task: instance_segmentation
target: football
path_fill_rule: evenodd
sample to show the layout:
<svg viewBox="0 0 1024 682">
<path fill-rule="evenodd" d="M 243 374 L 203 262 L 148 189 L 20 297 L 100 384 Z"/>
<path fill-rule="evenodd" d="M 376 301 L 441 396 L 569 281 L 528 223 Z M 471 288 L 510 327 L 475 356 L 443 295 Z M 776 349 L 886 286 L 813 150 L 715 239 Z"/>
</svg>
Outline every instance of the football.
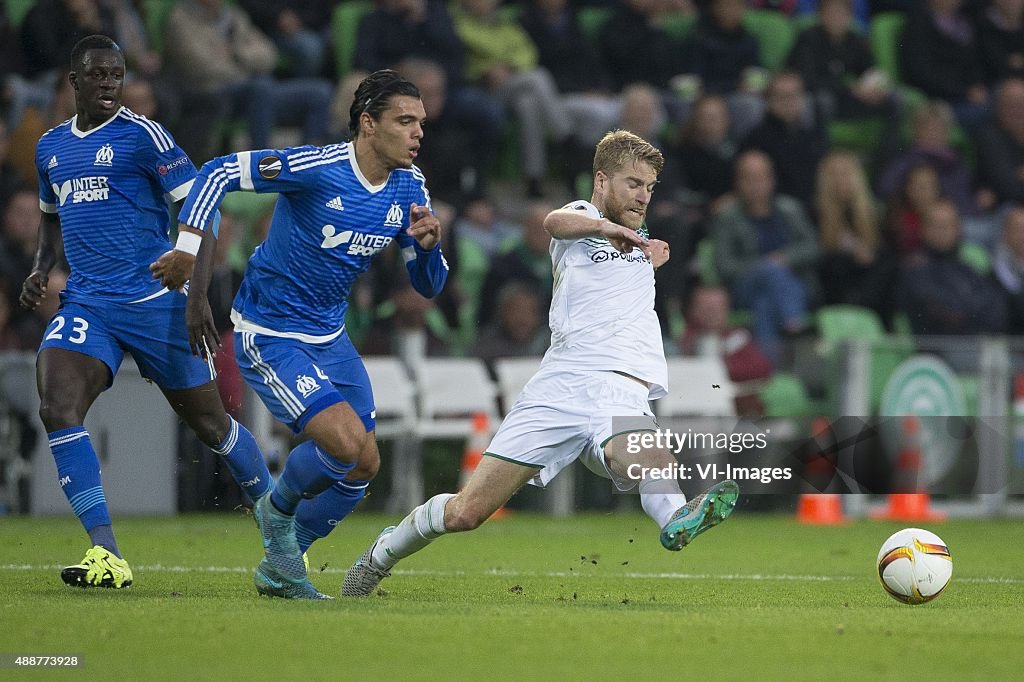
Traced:
<svg viewBox="0 0 1024 682">
<path fill-rule="evenodd" d="M 950 581 L 952 574 L 952 561 L 948 546 L 936 535 L 926 530 L 915 528 L 907 528 L 894 533 L 883 543 L 877 558 L 878 575 L 883 587 L 889 595 L 901 602 L 914 605 L 930 601 L 940 594 Z"/>
</svg>

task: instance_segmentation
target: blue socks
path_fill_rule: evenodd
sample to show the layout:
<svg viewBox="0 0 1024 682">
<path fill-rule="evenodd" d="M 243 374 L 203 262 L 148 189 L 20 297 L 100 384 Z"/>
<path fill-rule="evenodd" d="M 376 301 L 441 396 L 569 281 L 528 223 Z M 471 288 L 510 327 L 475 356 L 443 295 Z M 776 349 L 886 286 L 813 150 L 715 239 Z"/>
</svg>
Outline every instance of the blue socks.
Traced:
<svg viewBox="0 0 1024 682">
<path fill-rule="evenodd" d="M 354 481 L 344 480 L 336 483 L 312 499 L 304 499 L 298 505 L 295 516 L 295 529 L 301 552 L 305 552 L 313 542 L 327 536 L 353 509 L 364 496 L 370 481 Z"/>
<path fill-rule="evenodd" d="M 68 499 L 73 511 L 89 534 L 93 544 L 102 546 L 116 555 L 121 556 L 112 530 L 110 517 L 100 479 L 100 468 L 97 456 L 84 425 L 48 432 L 48 440 L 56 464 L 59 484 Z"/>
<path fill-rule="evenodd" d="M 229 415 L 230 424 L 228 432 L 223 441 L 212 451 L 223 457 L 224 461 L 235 480 L 245 493 L 253 500 L 261 497 L 269 491 L 273 482 L 269 470 L 254 438 L 250 432 Z"/>
<path fill-rule="evenodd" d="M 355 464 L 341 463 L 316 446 L 315 441 L 309 440 L 297 446 L 289 455 L 284 469 L 271 494 L 271 501 L 277 510 L 287 515 L 294 515 L 302 497 L 310 498 L 315 497 L 337 483 L 342 481 Z"/>
</svg>

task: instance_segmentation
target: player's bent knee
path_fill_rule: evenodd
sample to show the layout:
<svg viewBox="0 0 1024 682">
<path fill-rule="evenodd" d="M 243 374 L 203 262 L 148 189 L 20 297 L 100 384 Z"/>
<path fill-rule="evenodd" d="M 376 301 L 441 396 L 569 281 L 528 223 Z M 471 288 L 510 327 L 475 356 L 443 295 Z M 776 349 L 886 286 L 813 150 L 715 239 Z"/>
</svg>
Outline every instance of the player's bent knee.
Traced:
<svg viewBox="0 0 1024 682">
<path fill-rule="evenodd" d="M 315 439 L 318 445 L 333 458 L 340 462 L 347 464 L 353 463 L 359 466 L 363 465 L 362 456 L 368 434 L 364 431 L 359 434 L 354 434 L 343 428 L 339 428 L 326 436 Z M 368 460 L 366 469 L 372 468 L 375 474 L 379 465 L 379 460 L 375 466 L 370 466 L 373 460 Z"/>
<path fill-rule="evenodd" d="M 375 450 L 373 456 L 361 456 L 359 462 L 349 473 L 347 477 L 351 480 L 366 481 L 372 480 L 378 473 L 380 466 L 379 453 L 378 455 Z"/>
<path fill-rule="evenodd" d="M 39 417 L 47 431 L 51 432 L 80 425 L 84 422 L 84 413 L 71 404 L 56 398 L 52 399 L 48 397 L 41 401 L 39 409 Z"/>
</svg>

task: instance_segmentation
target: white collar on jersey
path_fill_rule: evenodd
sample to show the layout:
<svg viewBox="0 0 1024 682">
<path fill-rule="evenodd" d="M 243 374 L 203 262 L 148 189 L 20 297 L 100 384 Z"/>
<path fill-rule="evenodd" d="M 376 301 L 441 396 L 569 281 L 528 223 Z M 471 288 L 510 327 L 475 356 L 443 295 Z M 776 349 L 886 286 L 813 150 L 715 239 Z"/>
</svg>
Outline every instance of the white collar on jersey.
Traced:
<svg viewBox="0 0 1024 682">
<path fill-rule="evenodd" d="M 387 179 L 379 185 L 375 186 L 370 183 L 365 177 L 359 167 L 356 158 L 356 152 L 354 142 L 351 146 L 351 151 L 349 155 L 350 164 L 356 177 L 364 188 L 371 193 L 376 193 L 383 189 L 387 183 Z"/>
<path fill-rule="evenodd" d="M 77 114 L 72 117 L 70 129 L 75 136 L 80 138 L 84 138 L 98 131 L 106 126 L 119 116 L 121 112 L 125 110 L 125 106 L 121 106 L 107 121 L 94 128 L 84 132 L 78 129 L 77 124 Z"/>
</svg>

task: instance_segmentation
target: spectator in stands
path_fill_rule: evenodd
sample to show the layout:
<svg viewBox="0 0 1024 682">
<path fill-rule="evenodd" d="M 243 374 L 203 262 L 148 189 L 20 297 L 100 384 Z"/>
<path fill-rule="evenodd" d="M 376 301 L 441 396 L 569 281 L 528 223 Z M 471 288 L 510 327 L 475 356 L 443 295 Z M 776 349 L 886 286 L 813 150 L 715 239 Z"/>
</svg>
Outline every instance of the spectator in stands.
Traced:
<svg viewBox="0 0 1024 682">
<path fill-rule="evenodd" d="M 734 136 L 741 140 L 757 123 L 763 114 L 764 106 L 761 95 L 766 77 L 761 66 L 758 39 L 743 27 L 742 21 L 746 8 L 743 0 L 710 0 L 687 47 L 689 72 L 696 74 L 700 79 L 703 92 L 725 95 L 729 104 Z"/>
<path fill-rule="evenodd" d="M 776 194 L 774 169 L 770 157 L 758 150 L 749 150 L 739 155 L 736 162 L 735 199 L 729 202 L 714 219 L 710 231 L 715 243 L 715 264 L 722 281 L 729 289 L 738 307 L 749 309 L 753 312 L 753 332 L 755 340 L 773 362 L 778 363 L 781 356 L 783 336 L 798 334 L 806 330 L 808 308 L 818 293 L 817 272 L 819 250 L 812 226 L 799 202 L 791 197 Z"/>
<path fill-rule="evenodd" d="M 67 78 L 60 78 L 55 81 L 52 97 L 47 98 L 46 107 L 30 107 L 25 110 L 16 128 L 10 129 L 8 161 L 20 176 L 31 182 L 39 175 L 35 163 L 35 154 L 36 144 L 43 133 L 75 115 L 76 111 L 74 92 Z"/>
<path fill-rule="evenodd" d="M 698 211 L 697 219 L 702 220 L 716 212 L 727 198 L 733 184 L 733 164 L 737 151 L 737 145 L 730 136 L 730 120 L 726 100 L 722 95 L 705 94 L 695 101 L 689 117 L 683 122 L 678 144 L 670 147 L 668 156 L 673 158 L 683 175 L 682 183 L 692 193 L 691 201 Z"/>
<path fill-rule="evenodd" d="M 503 286 L 498 295 L 494 319 L 481 329 L 473 354 L 492 366 L 495 360 L 502 357 L 541 356 L 550 344 L 550 333 L 545 323 L 546 316 L 541 306 L 540 298 L 534 288 L 524 283 L 512 281 Z"/>
<path fill-rule="evenodd" d="M 868 307 L 876 311 L 883 320 L 890 324 L 892 315 L 891 302 L 896 272 L 896 262 L 891 250 L 883 246 L 880 211 L 869 186 L 863 166 L 855 154 L 843 151 L 832 151 L 824 158 L 819 166 L 815 199 L 816 217 L 822 254 L 820 277 L 823 287 L 823 303 L 828 304 L 848 304 Z"/>
<path fill-rule="evenodd" d="M 517 282 L 529 287 L 538 296 L 541 308 L 546 311 L 550 304 L 553 279 L 551 258 L 549 252 L 550 236 L 543 226 L 544 218 L 554 207 L 540 202 L 533 202 L 528 206 L 523 223 L 522 237 L 511 249 L 493 258 L 480 292 L 477 319 L 478 325 L 485 325 L 490 322 L 498 307 L 499 291 L 508 283 Z"/>
<path fill-rule="evenodd" d="M 501 217 L 495 202 L 486 197 L 478 197 L 469 203 L 454 225 L 459 239 L 472 242 L 490 259 L 511 247 L 515 241 L 521 238 L 522 231 L 520 226 Z"/>
<path fill-rule="evenodd" d="M 774 369 L 772 363 L 754 341 L 750 331 L 730 324 L 732 311 L 729 293 L 723 286 L 697 286 L 692 292 L 687 310 L 685 333 L 679 341 L 679 348 L 685 356 L 713 356 L 722 358 L 732 382 L 740 384 L 767 379 L 773 374 Z M 756 391 L 745 390 L 740 389 L 736 398 L 737 414 L 741 416 L 757 416 L 763 414 L 763 408 Z"/>
<path fill-rule="evenodd" d="M 980 125 L 987 117 L 989 96 L 979 51 L 977 32 L 970 18 L 963 9 L 964 0 L 924 0 L 909 16 L 899 42 L 902 76 L 906 83 L 922 90 L 929 97 L 943 100 L 951 104 L 961 125 L 972 130 Z"/>
<path fill-rule="evenodd" d="M 428 314 L 435 309 L 435 302 L 418 294 L 407 279 L 394 280 L 398 283 L 390 298 L 390 302 L 371 329 L 359 350 L 362 355 L 393 355 L 398 357 L 410 368 L 421 367 L 425 357 L 445 356 L 449 354 L 447 343 L 428 323 Z"/>
<path fill-rule="evenodd" d="M 0 117 L 0 211 L 5 204 L 8 198 L 25 180 L 17 169 L 10 162 L 8 158 L 10 147 L 7 123 Z"/>
<path fill-rule="evenodd" d="M 583 35 L 575 10 L 567 0 L 531 0 L 523 11 L 520 22 L 538 50 L 539 64 L 550 72 L 560 93 L 565 96 L 566 105 L 575 113 L 580 113 L 579 123 L 589 124 L 591 128 L 577 131 L 580 144 L 586 147 L 586 156 L 592 156 L 592 148 L 604 133 L 608 131 L 619 114 L 619 105 L 611 90 L 611 79 L 594 44 Z M 581 117 L 589 110 L 594 114 L 590 119 Z"/>
<path fill-rule="evenodd" d="M 446 149 L 467 144 L 477 158 L 474 164 L 461 164 L 459 171 L 469 168 L 473 175 L 460 177 L 458 195 L 444 192 L 455 183 L 430 173 L 432 191 L 460 204 L 468 194 L 485 190 L 484 172 L 493 165 L 507 120 L 504 105 L 500 98 L 475 85 L 467 84 L 464 73 L 465 50 L 444 0 L 377 0 L 375 9 L 364 17 L 360 24 L 354 60 L 355 69 L 372 72 L 382 68 L 397 68 L 403 62 L 415 59 L 417 75 L 435 89 L 434 105 L 442 105 L 442 109 L 427 108 L 431 127 L 429 139 L 440 134 L 446 138 L 429 145 Z M 422 64 L 431 61 L 444 71 L 443 79 Z M 459 131 L 461 143 L 445 133 Z M 347 121 L 349 106 L 341 108 L 343 121 Z M 445 92 L 443 97 L 436 97 L 439 88 Z"/>
<path fill-rule="evenodd" d="M 68 56 L 74 46 L 81 38 L 93 34 L 113 35 L 115 31 L 112 13 L 97 0 L 37 0 L 22 20 L 21 41 L 25 75 L 34 79 L 44 75 L 51 84 L 68 73 Z"/>
<path fill-rule="evenodd" d="M 979 18 L 979 32 L 978 41 L 987 85 L 993 85 L 1009 77 L 1024 78 L 1024 0 L 991 0 Z"/>
<path fill-rule="evenodd" d="M 893 248 L 898 259 L 904 260 L 919 250 L 922 244 L 921 232 L 925 213 L 930 206 L 943 197 L 938 172 L 930 165 L 922 163 L 910 168 L 907 172 L 902 183 L 886 202 L 885 231 L 888 245 Z"/>
<path fill-rule="evenodd" d="M 279 68 L 280 75 L 291 78 L 314 78 L 323 76 L 329 50 L 329 30 L 333 8 L 336 3 L 329 0 L 305 0 L 301 2 L 285 4 L 277 0 L 242 0 L 238 3 L 249 15 L 258 29 L 264 34 L 272 38 L 282 58 Z"/>
<path fill-rule="evenodd" d="M 1002 225 L 1001 239 L 996 247 L 993 262 L 993 273 L 1006 298 L 1008 311 L 1008 319 L 1007 332 L 1015 336 L 1024 334 L 1024 205 L 1017 204 L 1007 212 Z"/>
<path fill-rule="evenodd" d="M 871 5 L 878 3 L 872 3 L 867 0 L 854 0 L 850 3 L 852 14 L 857 25 L 862 30 L 867 30 L 869 26 L 871 12 L 873 8 Z M 803 18 L 811 15 L 820 14 L 823 10 L 825 3 L 818 0 L 797 0 L 797 16 Z"/>
<path fill-rule="evenodd" d="M 36 247 L 39 226 L 41 218 L 38 195 L 33 189 L 23 185 L 12 194 L 3 209 L 0 233 L 0 278 L 15 282 L 26 277 L 31 270 Z"/>
<path fill-rule="evenodd" d="M 741 144 L 741 149 L 760 149 L 770 157 L 776 170 L 778 192 L 798 199 L 806 209 L 810 208 L 818 165 L 828 148 L 828 142 L 825 130 L 814 115 L 800 76 L 796 72 L 784 71 L 772 76 L 766 92 L 766 113 L 760 124 L 751 131 Z"/>
<path fill-rule="evenodd" d="M 611 86 L 614 91 L 620 91 L 631 83 L 644 82 L 660 89 L 666 89 L 671 78 L 686 71 L 682 47 L 674 37 L 660 25 L 674 10 L 671 4 L 662 0 L 620 0 L 610 16 L 599 31 L 598 48 L 603 60 L 603 65 L 611 79 Z"/>
<path fill-rule="evenodd" d="M 955 204 L 948 199 L 940 199 L 927 210 L 922 228 L 922 247 L 907 263 L 896 292 L 896 298 L 901 309 L 906 313 L 915 334 L 959 335 L 1003 332 L 1006 324 L 1006 307 L 1003 295 L 991 280 L 982 276 L 959 258 L 960 234 L 960 215 Z"/>
<path fill-rule="evenodd" d="M 456 29 L 467 49 L 465 76 L 470 83 L 482 85 L 490 92 L 499 96 L 509 109 L 514 112 L 520 124 L 518 133 L 522 163 L 528 195 L 535 198 L 543 195 L 543 180 L 548 171 L 547 139 L 562 144 L 572 132 L 572 120 L 550 73 L 538 64 L 537 48 L 517 21 L 499 12 L 499 0 L 461 0 L 453 17 Z"/>
<path fill-rule="evenodd" d="M 268 148 L 273 127 L 285 120 L 302 119 L 304 143 L 326 143 L 331 84 L 323 79 L 276 80 L 270 75 L 279 56 L 272 41 L 255 27 L 242 9 L 223 0 L 182 0 L 172 10 L 167 21 L 164 49 L 167 68 L 189 105 L 184 108 L 177 135 L 190 155 L 199 162 L 220 152 L 217 136 L 223 123 L 236 115 L 246 120 L 251 148 Z"/>
<path fill-rule="evenodd" d="M 837 120 L 860 120 L 866 118 L 882 118 L 884 131 L 879 143 L 881 149 L 892 149 L 898 143 L 903 121 L 901 102 L 884 73 L 876 67 L 870 44 L 864 32 L 856 29 L 853 21 L 852 0 L 822 0 L 818 5 L 818 22 L 801 31 L 787 59 L 787 67 L 800 74 L 808 91 L 813 95 L 817 109 L 824 121 Z"/>
<path fill-rule="evenodd" d="M 942 194 L 955 202 L 961 214 L 974 214 L 978 208 L 973 194 L 971 172 L 961 155 L 949 142 L 954 120 L 950 107 L 942 101 L 931 101 L 918 107 L 912 116 L 913 136 L 910 148 L 892 160 L 881 173 L 878 182 L 879 195 L 887 201 L 902 186 L 910 169 L 923 164 L 932 166 L 939 176 Z"/>
<path fill-rule="evenodd" d="M 980 185 L 993 191 L 995 203 L 1024 202 L 1024 78 L 1010 78 L 1000 84 L 996 99 L 996 123 L 979 130 L 976 143 L 977 157 L 977 173 Z"/>
<path fill-rule="evenodd" d="M 446 73 L 437 63 L 420 58 L 409 58 L 396 65 L 396 69 L 403 77 L 416 84 L 429 118 L 429 134 L 422 140 L 416 164 L 430 180 L 432 194 L 452 202 L 461 208 L 470 197 L 482 194 L 485 186 L 485 176 L 496 152 L 497 139 L 492 137 L 486 145 L 481 141 L 489 135 L 486 126 L 479 126 L 467 135 L 467 125 L 452 111 Z"/>
</svg>

